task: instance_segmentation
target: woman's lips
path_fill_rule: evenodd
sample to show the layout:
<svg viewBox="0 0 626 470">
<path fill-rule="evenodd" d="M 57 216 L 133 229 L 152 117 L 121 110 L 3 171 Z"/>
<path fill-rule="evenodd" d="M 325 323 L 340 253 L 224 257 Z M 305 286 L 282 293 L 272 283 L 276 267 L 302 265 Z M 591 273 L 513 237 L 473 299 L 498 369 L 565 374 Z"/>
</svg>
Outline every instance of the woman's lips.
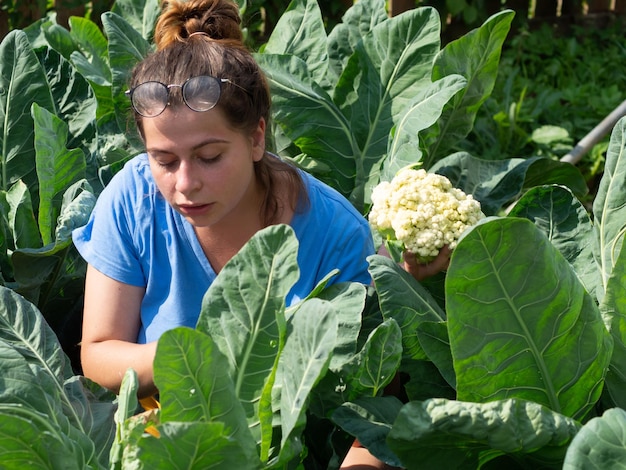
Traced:
<svg viewBox="0 0 626 470">
<path fill-rule="evenodd" d="M 202 215 L 209 211 L 212 205 L 213 204 L 199 204 L 197 205 L 179 205 L 178 208 L 180 212 L 184 215 L 189 216 L 193 216 Z"/>
</svg>

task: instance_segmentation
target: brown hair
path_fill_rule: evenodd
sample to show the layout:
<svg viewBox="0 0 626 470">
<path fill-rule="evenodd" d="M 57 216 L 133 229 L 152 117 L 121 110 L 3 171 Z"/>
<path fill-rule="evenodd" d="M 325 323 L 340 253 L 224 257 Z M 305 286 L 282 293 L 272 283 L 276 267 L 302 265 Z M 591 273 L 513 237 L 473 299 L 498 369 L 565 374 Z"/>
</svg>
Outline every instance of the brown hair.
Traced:
<svg viewBox="0 0 626 470">
<path fill-rule="evenodd" d="M 130 88 L 146 81 L 159 81 L 166 84 L 182 84 L 190 77 L 206 75 L 227 79 L 235 84 L 224 83 L 217 107 L 221 109 L 230 125 L 244 133 L 254 131 L 262 118 L 269 125 L 271 101 L 269 87 L 264 74 L 250 52 L 244 45 L 238 6 L 231 0 L 163 0 L 162 11 L 156 25 L 154 37 L 156 51 L 150 54 L 132 70 Z M 254 165 L 258 181 L 266 192 L 262 207 L 264 224 L 269 225 L 276 222 L 280 209 L 276 193 L 279 172 L 286 174 L 294 210 L 299 199 L 307 200 L 304 185 L 296 168 L 290 164 L 266 153 L 262 159 Z M 171 105 L 176 106 L 183 103 L 179 93 L 171 95 Z M 135 112 L 134 119 L 143 138 L 142 117 Z"/>
</svg>

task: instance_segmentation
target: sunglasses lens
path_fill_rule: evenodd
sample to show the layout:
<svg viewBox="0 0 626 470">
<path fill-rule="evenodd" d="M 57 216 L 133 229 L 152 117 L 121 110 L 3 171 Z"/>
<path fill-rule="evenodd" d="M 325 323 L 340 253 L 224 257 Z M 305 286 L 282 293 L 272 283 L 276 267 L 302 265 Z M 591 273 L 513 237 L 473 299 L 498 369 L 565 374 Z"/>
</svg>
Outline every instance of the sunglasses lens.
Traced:
<svg viewBox="0 0 626 470">
<path fill-rule="evenodd" d="M 183 97 L 188 107 L 195 111 L 201 112 L 212 109 L 217 103 L 220 97 L 221 91 L 220 83 L 216 78 L 209 76 L 197 76 L 188 80 L 182 87 Z"/>
<path fill-rule="evenodd" d="M 153 82 L 146 82 L 139 85 L 133 90 L 131 97 L 133 106 L 136 112 L 145 117 L 154 117 L 162 113 L 167 105 L 169 92 L 167 87 L 163 83 L 151 81 Z"/>
</svg>

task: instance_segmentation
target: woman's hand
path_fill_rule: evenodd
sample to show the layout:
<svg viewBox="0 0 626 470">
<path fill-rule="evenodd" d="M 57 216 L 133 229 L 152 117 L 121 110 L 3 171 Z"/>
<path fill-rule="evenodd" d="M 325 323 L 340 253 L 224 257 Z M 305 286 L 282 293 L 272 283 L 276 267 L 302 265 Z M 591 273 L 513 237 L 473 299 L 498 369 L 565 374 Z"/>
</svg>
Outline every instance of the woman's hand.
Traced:
<svg viewBox="0 0 626 470">
<path fill-rule="evenodd" d="M 446 244 L 440 251 L 434 260 L 427 264 L 422 264 L 418 262 L 416 255 L 406 250 L 403 254 L 404 263 L 403 264 L 405 270 L 412 275 L 416 280 L 421 281 L 442 271 L 446 270 L 449 264 L 451 253 L 450 249 Z"/>
</svg>

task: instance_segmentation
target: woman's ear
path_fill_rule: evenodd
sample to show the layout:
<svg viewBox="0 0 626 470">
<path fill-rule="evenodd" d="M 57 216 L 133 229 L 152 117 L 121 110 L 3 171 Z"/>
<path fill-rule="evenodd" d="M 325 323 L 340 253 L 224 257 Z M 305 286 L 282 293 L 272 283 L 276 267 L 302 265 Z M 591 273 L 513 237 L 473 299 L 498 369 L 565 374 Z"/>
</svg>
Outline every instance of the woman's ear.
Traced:
<svg viewBox="0 0 626 470">
<path fill-rule="evenodd" d="M 251 135 L 253 161 L 257 162 L 261 160 L 265 153 L 265 141 L 266 123 L 264 118 L 260 118 L 258 125 Z"/>
</svg>

